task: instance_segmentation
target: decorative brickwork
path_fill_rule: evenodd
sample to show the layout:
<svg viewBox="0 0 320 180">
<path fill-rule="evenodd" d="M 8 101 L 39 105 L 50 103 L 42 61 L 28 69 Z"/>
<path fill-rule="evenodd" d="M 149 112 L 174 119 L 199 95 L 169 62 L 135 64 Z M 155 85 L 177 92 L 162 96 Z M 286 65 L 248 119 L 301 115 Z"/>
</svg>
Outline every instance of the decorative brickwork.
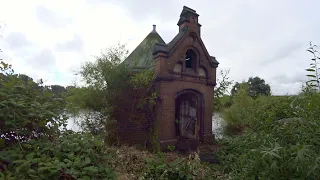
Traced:
<svg viewBox="0 0 320 180">
<path fill-rule="evenodd" d="M 200 30 L 201 26 L 198 21 L 198 14 L 193 10 L 184 6 L 178 24 L 179 28 L 179 32 L 170 43 L 166 44 L 160 38 L 159 42 L 153 44 L 153 48 L 152 52 L 153 58 L 153 65 L 147 64 L 145 66 L 154 69 L 156 78 L 154 84 L 159 96 L 156 106 L 154 122 L 157 134 L 158 141 L 162 150 L 166 150 L 168 146 L 175 146 L 181 150 L 196 149 L 199 143 L 209 143 L 213 141 L 212 126 L 212 112 L 214 92 L 214 87 L 216 83 L 216 69 L 219 64 L 214 57 L 209 55 L 200 36 Z M 143 128 L 127 128 L 126 132 L 122 131 L 121 134 L 124 140 L 135 142 L 140 142 L 149 141 L 147 134 Z M 156 33 L 155 25 L 151 33 Z M 144 123 L 150 122 L 147 119 Z M 144 61 L 149 63 L 149 60 Z"/>
</svg>

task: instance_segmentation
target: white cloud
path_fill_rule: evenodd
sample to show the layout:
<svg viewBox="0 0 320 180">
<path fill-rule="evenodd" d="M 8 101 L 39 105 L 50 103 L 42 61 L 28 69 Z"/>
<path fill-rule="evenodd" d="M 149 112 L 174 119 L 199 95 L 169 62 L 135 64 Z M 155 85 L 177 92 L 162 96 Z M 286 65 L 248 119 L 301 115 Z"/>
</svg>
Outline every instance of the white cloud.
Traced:
<svg viewBox="0 0 320 180">
<path fill-rule="evenodd" d="M 4 37 L 0 45 L 6 54 L 1 55 L 8 57 L 17 72 L 28 74 L 36 79 L 42 77 L 46 83 L 68 85 L 74 78 L 73 71 L 78 70 L 83 62 L 92 59 L 92 55 L 97 55 L 105 48 L 118 42 L 128 43 L 130 51 L 152 30 L 152 24 L 157 24 L 157 30 L 166 42 L 170 41 L 178 31 L 177 22 L 183 5 L 193 8 L 200 14 L 199 20 L 202 25 L 202 38 L 210 54 L 216 57 L 220 63 L 219 69 L 230 69 L 230 77 L 237 81 L 247 80 L 251 76 L 258 76 L 265 79 L 270 85 L 275 94 L 295 93 L 299 91 L 301 83 L 305 79 L 304 70 L 309 64 L 309 54 L 305 51 L 310 40 L 320 44 L 320 25 L 316 23 L 320 20 L 316 13 L 320 3 L 315 0 L 304 1 L 296 0 L 263 0 L 259 1 L 251 0 L 240 1 L 236 0 L 227 1 L 209 0 L 193 1 L 189 0 L 181 1 L 171 1 L 151 2 L 144 0 L 132 1 L 126 0 L 120 1 L 110 0 L 106 1 L 100 0 L 70 0 L 66 1 L 58 0 L 8 1 L 0 0 L 0 21 L 6 25 L 1 31 Z"/>
</svg>

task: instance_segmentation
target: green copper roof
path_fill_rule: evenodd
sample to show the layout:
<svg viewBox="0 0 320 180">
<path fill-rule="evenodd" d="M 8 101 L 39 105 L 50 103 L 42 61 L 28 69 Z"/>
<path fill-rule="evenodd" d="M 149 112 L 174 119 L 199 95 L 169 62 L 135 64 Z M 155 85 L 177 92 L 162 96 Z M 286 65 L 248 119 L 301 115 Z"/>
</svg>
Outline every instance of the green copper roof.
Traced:
<svg viewBox="0 0 320 180">
<path fill-rule="evenodd" d="M 153 58 L 152 53 L 153 48 L 156 43 L 161 43 L 165 44 L 165 42 L 164 41 L 156 31 L 154 25 L 154 27 L 153 31 L 149 33 L 145 39 L 135 48 L 132 52 L 123 62 L 123 64 L 127 65 L 129 68 L 134 69 L 141 69 L 150 68 L 154 66 L 154 62 Z"/>
</svg>

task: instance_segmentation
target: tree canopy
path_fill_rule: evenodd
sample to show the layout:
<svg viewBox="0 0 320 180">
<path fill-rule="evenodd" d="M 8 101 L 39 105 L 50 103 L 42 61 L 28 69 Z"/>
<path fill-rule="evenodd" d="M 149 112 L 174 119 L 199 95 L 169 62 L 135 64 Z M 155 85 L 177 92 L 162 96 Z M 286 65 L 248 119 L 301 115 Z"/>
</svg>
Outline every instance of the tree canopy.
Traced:
<svg viewBox="0 0 320 180">
<path fill-rule="evenodd" d="M 250 77 L 247 82 L 241 82 L 243 83 L 236 82 L 231 91 L 231 95 L 233 96 L 235 94 L 239 91 L 241 85 L 247 84 L 248 86 L 248 95 L 252 97 L 252 98 L 256 98 L 259 96 L 270 96 L 271 94 L 271 89 L 269 84 L 266 84 L 265 80 L 261 78 L 256 76 L 257 77 Z"/>
</svg>

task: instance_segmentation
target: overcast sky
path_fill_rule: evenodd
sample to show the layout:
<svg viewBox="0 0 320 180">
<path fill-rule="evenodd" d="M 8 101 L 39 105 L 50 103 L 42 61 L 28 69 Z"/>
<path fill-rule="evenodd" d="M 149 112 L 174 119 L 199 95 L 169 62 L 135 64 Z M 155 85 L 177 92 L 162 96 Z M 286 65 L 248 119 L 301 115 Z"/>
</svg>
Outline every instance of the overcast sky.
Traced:
<svg viewBox="0 0 320 180">
<path fill-rule="evenodd" d="M 0 41 L 0 46 L 3 50 L 2 56 L 12 65 L 17 73 L 24 73 L 36 79 L 43 78 L 46 84 L 70 85 L 74 81 L 80 80 L 73 75 L 85 61 L 93 60 L 93 55 L 99 55 L 102 49 L 119 42 L 127 43 L 130 51 L 134 49 L 152 29 L 152 25 L 156 23 L 158 32 L 167 43 L 178 33 L 177 23 L 183 6 L 185 5 L 196 10 L 199 15 L 203 40 L 210 54 L 220 62 L 219 69 L 230 69 L 230 78 L 236 81 L 246 80 L 251 76 L 258 76 L 266 80 L 271 86 L 273 94 L 293 94 L 299 92 L 306 73 L 304 69 L 308 68 L 310 63 L 310 55 L 307 51 L 309 40 L 320 45 L 320 1 L 316 0 L 190 0 L 180 1 L 121 0 L 30 0 L 26 1 L 18 0 L 0 0 L 0 23 L 4 26 L 0 31 L 3 37 Z"/>
</svg>

